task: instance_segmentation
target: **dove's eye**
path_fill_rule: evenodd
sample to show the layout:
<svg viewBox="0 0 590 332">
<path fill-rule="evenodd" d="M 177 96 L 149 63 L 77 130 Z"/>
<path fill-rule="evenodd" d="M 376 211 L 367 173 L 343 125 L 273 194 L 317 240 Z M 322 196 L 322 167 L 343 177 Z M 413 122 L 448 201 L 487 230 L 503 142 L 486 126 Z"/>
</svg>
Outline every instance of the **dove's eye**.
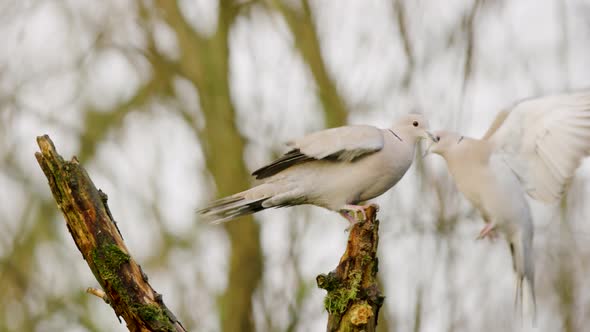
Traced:
<svg viewBox="0 0 590 332">
<path fill-rule="evenodd" d="M 414 127 L 418 127 L 419 125 L 418 121 L 414 121 L 413 124 Z"/>
<path fill-rule="evenodd" d="M 436 142 L 439 142 L 440 140 L 440 136 L 436 136 Z"/>
</svg>

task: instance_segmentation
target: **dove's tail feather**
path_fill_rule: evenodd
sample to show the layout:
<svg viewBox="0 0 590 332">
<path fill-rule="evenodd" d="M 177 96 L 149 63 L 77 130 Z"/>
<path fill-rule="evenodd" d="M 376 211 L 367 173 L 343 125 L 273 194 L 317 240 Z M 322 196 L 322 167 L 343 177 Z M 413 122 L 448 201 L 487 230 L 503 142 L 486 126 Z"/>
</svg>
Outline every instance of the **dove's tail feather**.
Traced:
<svg viewBox="0 0 590 332">
<path fill-rule="evenodd" d="M 223 223 L 240 216 L 248 215 L 274 206 L 271 204 L 262 204 L 273 197 L 273 192 L 277 189 L 271 184 L 262 184 L 245 191 L 213 201 L 206 207 L 197 212 L 202 215 L 213 224 Z"/>
<path fill-rule="evenodd" d="M 515 300 L 515 306 L 517 311 L 520 310 L 520 314 L 523 314 L 523 296 L 524 280 L 528 285 L 531 299 L 532 309 L 532 320 L 533 326 L 536 326 L 536 315 L 537 309 L 534 278 L 534 263 L 532 249 L 532 232 L 522 232 L 521 238 L 515 238 L 510 244 L 514 267 L 517 277 Z"/>
<path fill-rule="evenodd" d="M 251 214 L 265 209 L 261 204 L 268 198 L 263 198 L 252 200 L 248 200 L 243 197 L 238 196 L 239 194 L 220 199 L 211 203 L 211 205 L 197 212 L 201 214 L 211 221 L 211 223 L 216 224 L 226 222 L 237 217 Z"/>
<path fill-rule="evenodd" d="M 522 240 L 523 253 L 524 275 L 524 279 L 527 281 L 530 293 L 532 304 L 532 312 L 533 326 L 536 326 L 537 305 L 536 300 L 535 289 L 535 285 L 534 260 L 532 244 L 532 229 L 531 232 L 525 235 L 523 231 Z"/>
</svg>

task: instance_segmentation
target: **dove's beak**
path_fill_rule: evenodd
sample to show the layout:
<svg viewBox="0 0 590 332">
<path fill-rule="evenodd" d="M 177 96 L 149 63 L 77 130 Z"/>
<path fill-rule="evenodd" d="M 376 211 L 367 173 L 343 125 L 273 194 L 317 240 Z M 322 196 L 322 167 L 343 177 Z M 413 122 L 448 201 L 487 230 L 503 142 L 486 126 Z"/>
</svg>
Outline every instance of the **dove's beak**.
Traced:
<svg viewBox="0 0 590 332">
<path fill-rule="evenodd" d="M 422 158 L 426 157 L 430 152 L 430 150 L 435 143 L 438 142 L 438 141 L 434 135 L 430 132 L 425 130 L 426 134 L 430 140 L 429 144 L 427 146 L 423 155 L 422 154 Z"/>
<path fill-rule="evenodd" d="M 438 142 L 437 138 L 430 132 L 428 131 L 426 131 L 427 136 L 433 141 L 431 142 Z"/>
</svg>

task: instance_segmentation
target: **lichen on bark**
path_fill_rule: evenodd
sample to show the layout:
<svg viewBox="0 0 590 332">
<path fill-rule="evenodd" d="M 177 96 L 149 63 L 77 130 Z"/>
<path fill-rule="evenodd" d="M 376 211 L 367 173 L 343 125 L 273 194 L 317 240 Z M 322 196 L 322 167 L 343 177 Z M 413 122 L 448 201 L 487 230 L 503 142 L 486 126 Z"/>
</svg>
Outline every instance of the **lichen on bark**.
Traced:
<svg viewBox="0 0 590 332">
<path fill-rule="evenodd" d="M 359 222 L 352 227 L 350 231 L 347 247 L 336 269 L 326 274 L 317 275 L 316 281 L 319 288 L 325 289 L 327 293 L 324 301 L 325 309 L 329 312 L 327 331 L 362 331 L 371 332 L 376 330 L 379 310 L 383 303 L 384 298 L 379 290 L 377 281 L 378 263 L 377 254 L 379 222 L 376 218 L 376 209 L 373 205 L 366 209 L 367 220 Z"/>
</svg>

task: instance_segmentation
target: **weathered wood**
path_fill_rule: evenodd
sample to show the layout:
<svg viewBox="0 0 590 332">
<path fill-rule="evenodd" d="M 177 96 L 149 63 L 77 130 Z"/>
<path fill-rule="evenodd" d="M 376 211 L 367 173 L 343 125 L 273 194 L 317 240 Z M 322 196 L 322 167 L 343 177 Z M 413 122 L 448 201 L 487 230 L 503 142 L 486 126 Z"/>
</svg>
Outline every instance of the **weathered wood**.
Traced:
<svg viewBox="0 0 590 332">
<path fill-rule="evenodd" d="M 378 287 L 377 277 L 378 267 L 378 260 L 377 255 L 379 222 L 376 218 L 376 206 L 369 206 L 365 211 L 368 220 L 356 224 L 351 228 L 346 249 L 336 269 L 330 273 L 318 275 L 316 279 L 318 287 L 327 290 L 324 305 L 329 314 L 327 332 L 349 332 L 358 331 L 375 332 L 377 324 L 379 311 L 384 299 Z"/>
<path fill-rule="evenodd" d="M 48 180 L 50 188 L 58 206 L 64 214 L 67 227 L 82 255 L 105 293 L 102 298 L 111 305 L 117 316 L 124 319 L 130 331 L 164 331 L 168 332 L 186 331 L 182 325 L 165 305 L 160 294 L 155 291 L 148 282 L 148 278 L 126 248 L 123 239 L 107 205 L 107 196 L 95 187 L 88 174 L 75 157 L 70 161 L 65 161 L 57 152 L 50 138 L 46 135 L 36 138 L 41 151 L 34 153 Z"/>
</svg>

